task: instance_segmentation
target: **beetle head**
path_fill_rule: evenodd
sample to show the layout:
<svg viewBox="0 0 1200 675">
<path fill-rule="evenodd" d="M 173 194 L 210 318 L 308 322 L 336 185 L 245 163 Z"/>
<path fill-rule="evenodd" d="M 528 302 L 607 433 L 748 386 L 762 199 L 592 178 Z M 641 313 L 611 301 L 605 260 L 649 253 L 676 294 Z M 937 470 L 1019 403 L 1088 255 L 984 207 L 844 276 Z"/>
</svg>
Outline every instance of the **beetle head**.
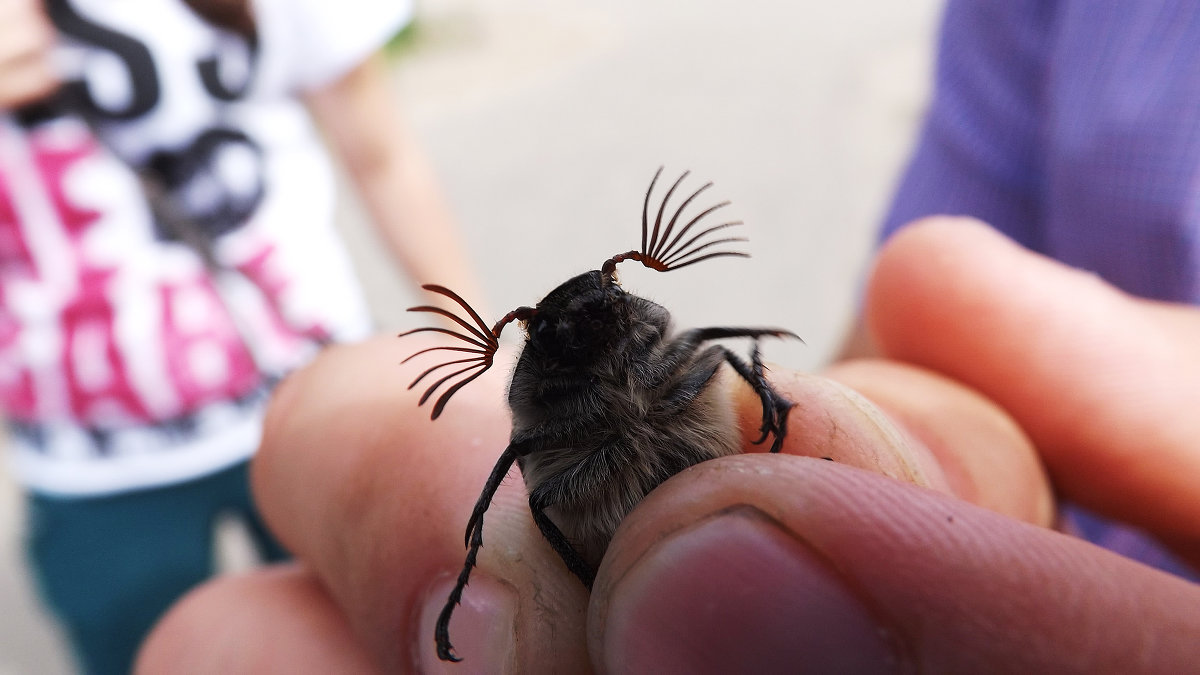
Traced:
<svg viewBox="0 0 1200 675">
<path fill-rule="evenodd" d="M 627 295 L 611 275 L 605 275 L 599 271 L 591 271 L 572 278 L 549 293 L 535 308 L 526 325 L 530 346 L 538 352 L 564 365 L 570 364 L 583 365 L 604 352 L 627 332 L 630 319 Z"/>
</svg>

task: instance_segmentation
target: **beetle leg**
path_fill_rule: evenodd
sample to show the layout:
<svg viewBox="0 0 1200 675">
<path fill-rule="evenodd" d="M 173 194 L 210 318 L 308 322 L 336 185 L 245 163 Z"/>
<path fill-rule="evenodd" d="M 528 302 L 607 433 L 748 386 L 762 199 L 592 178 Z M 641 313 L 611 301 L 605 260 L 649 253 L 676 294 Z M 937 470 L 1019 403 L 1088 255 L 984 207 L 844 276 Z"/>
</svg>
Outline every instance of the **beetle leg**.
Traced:
<svg viewBox="0 0 1200 675">
<path fill-rule="evenodd" d="M 530 495 L 529 504 L 534 521 L 544 537 L 563 561 L 567 568 L 591 591 L 596 573 L 575 549 L 567 538 L 545 512 L 545 508 L 549 506 L 543 490 L 536 490 Z"/>
<path fill-rule="evenodd" d="M 471 571 L 475 566 L 479 550 L 483 544 L 482 533 L 484 515 L 502 481 L 517 458 L 516 444 L 511 444 L 502 454 L 489 477 L 472 513 L 466 533 L 468 550 L 464 565 L 444 607 L 439 616 L 435 628 L 435 640 L 439 659 L 447 661 L 461 661 L 453 652 L 453 647 L 449 640 L 448 625 L 454 608 L 460 604 L 463 591 L 467 584 Z"/>
<path fill-rule="evenodd" d="M 763 420 L 760 429 L 762 435 L 753 443 L 762 444 L 770 434 L 775 437 L 769 452 L 776 453 L 780 451 L 787 432 L 787 423 L 788 413 L 795 404 L 783 396 L 765 379 L 764 366 L 761 360 L 758 343 L 755 339 L 751 354 L 751 364 L 747 364 L 742 358 L 725 348 L 721 347 L 726 360 L 743 379 L 747 381 L 760 398 L 763 406 Z"/>
</svg>

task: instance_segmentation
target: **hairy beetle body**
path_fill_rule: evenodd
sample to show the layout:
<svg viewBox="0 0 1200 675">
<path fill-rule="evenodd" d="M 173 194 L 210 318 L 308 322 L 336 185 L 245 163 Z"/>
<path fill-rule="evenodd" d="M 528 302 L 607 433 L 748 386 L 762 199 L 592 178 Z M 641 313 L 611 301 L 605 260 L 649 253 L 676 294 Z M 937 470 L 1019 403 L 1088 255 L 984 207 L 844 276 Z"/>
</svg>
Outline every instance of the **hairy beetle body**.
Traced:
<svg viewBox="0 0 1200 675">
<path fill-rule="evenodd" d="M 691 464 L 740 451 L 740 439 L 724 389 L 708 386 L 725 361 L 722 352 L 682 353 L 671 339 L 669 313 L 660 305 L 622 291 L 616 283 L 593 271 L 563 284 L 578 289 L 586 279 L 594 296 L 571 297 L 573 306 L 546 310 L 559 296 L 552 292 L 537 308 L 538 316 L 529 325 L 530 336 L 513 373 L 508 400 L 513 413 L 513 440 L 529 440 L 538 448 L 517 459 L 533 505 L 542 507 L 588 565 L 595 569 L 620 521 L 654 487 Z M 579 322 L 603 321 L 601 328 L 565 351 L 556 332 L 579 337 Z"/>
<path fill-rule="evenodd" d="M 761 443 L 773 436 L 770 452 L 779 452 L 787 432 L 787 416 L 792 404 L 766 381 L 757 342 L 760 337 L 795 337 L 790 331 L 774 328 L 709 327 L 672 333 L 670 314 L 663 306 L 624 291 L 615 277 L 616 264 L 632 259 L 658 271 L 670 271 L 716 257 L 747 255 L 719 248 L 724 243 L 746 241 L 738 237 L 711 239 L 708 235 L 742 223 L 733 220 L 691 232 L 702 219 L 729 202 L 709 207 L 675 230 L 685 208 L 712 183 L 705 184 L 684 200 L 664 225 L 666 204 L 688 173 L 684 173 L 667 192 L 650 229 L 648 203 L 661 169 L 652 182 L 642 209 L 642 249 L 612 256 L 599 269 L 581 274 L 553 289 L 534 307 L 518 307 L 489 328 L 470 305 L 448 288 L 429 284 L 423 288 L 453 300 L 471 320 L 434 305 L 411 308 L 449 318 L 462 330 L 428 326 L 403 333 L 434 332 L 456 337 L 461 343 L 422 349 L 405 361 L 436 350 L 468 355 L 433 365 L 415 378 L 410 389 L 444 367 L 459 367 L 432 382 L 418 401 L 421 406 L 446 384 L 433 406 L 432 417 L 438 418 L 451 396 L 492 366 L 503 328 L 514 321 L 525 325 L 526 340 L 507 391 L 514 424 L 509 446 L 501 453 L 468 520 L 465 538 L 467 558 L 434 630 L 439 658 L 456 661 L 447 631 L 451 614 L 459 603 L 482 544 L 483 517 L 502 480 L 515 462 L 523 475 L 534 522 L 569 570 L 591 589 L 596 569 L 620 522 L 656 486 L 687 467 L 741 450 L 741 437 L 727 388 L 714 384 L 727 366 L 753 389 L 762 403 Z M 732 337 L 754 340 L 749 363 L 722 345 L 708 343 Z"/>
</svg>

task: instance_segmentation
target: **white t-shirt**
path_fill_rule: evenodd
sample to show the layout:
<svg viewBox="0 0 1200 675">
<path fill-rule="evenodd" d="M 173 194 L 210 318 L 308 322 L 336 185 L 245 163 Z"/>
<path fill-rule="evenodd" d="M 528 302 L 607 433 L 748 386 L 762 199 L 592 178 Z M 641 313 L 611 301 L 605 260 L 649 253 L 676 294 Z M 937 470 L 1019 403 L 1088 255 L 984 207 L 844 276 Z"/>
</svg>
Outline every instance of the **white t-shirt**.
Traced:
<svg viewBox="0 0 1200 675">
<path fill-rule="evenodd" d="M 51 114 L 0 116 L 0 403 L 10 423 L 11 451 L 16 477 L 35 491 L 64 495 L 96 495 L 193 479 L 245 459 L 257 448 L 263 404 L 273 379 L 310 358 L 320 340 L 359 338 L 369 330 L 368 314 L 344 250 L 333 229 L 334 182 L 318 137 L 295 94 L 333 81 L 371 54 L 410 19 L 411 5 L 404 1 L 255 0 L 257 35 L 250 39 L 210 26 L 178 0 L 56 0 L 47 6 L 64 39 L 60 55 L 72 104 Z M 215 273 L 164 224 L 163 213 L 185 214 L 182 220 L 211 234 Z M 168 211 L 150 209 L 145 190 L 170 195 Z"/>
</svg>

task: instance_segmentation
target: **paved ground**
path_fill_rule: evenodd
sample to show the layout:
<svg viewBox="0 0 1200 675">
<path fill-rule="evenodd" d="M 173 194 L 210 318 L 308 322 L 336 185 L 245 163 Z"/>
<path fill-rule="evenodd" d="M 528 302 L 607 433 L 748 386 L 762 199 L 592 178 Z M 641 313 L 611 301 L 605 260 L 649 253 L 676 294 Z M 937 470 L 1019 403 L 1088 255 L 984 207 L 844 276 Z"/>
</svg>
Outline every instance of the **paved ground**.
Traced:
<svg viewBox="0 0 1200 675">
<path fill-rule="evenodd" d="M 753 259 L 713 261 L 670 275 L 623 269 L 626 287 L 670 306 L 681 324 L 777 324 L 803 335 L 808 346 L 767 345 L 768 359 L 799 368 L 812 368 L 828 357 L 846 327 L 872 235 L 926 95 L 933 29 L 941 0 L 801 2 L 692 0 L 683 15 L 671 4 L 635 0 L 421 0 L 422 26 L 396 80 L 411 116 L 437 166 L 489 290 L 488 305 L 499 310 L 534 302 L 559 282 L 637 244 L 642 195 L 657 165 L 666 164 L 669 175 L 690 167 L 698 178 L 717 182 L 711 193 L 735 201 L 728 213 L 746 220 Z M 33 602 L 19 554 L 20 502 L 8 481 L 0 477 L 0 673 L 69 673 L 58 639 Z M 389 329 L 403 324 L 412 296 L 386 266 L 351 202 L 344 221 L 380 323 Z"/>
</svg>

